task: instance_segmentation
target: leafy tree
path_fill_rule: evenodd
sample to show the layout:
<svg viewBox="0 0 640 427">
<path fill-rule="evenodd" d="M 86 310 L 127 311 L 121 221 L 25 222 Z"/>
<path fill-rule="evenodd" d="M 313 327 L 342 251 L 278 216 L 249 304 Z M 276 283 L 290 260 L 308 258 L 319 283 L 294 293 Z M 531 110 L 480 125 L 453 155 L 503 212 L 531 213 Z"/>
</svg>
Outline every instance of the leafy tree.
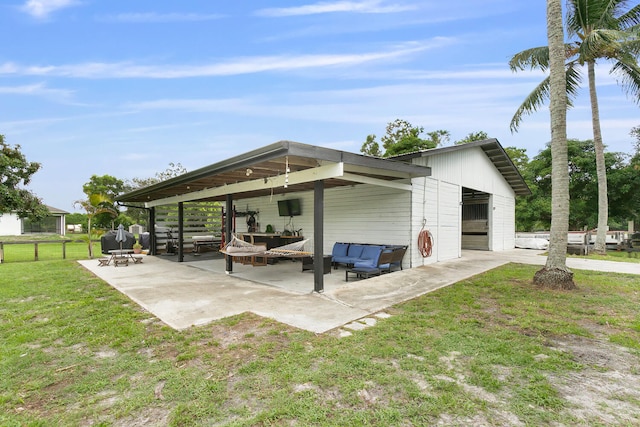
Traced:
<svg viewBox="0 0 640 427">
<path fill-rule="evenodd" d="M 125 185 L 123 181 L 110 175 L 96 176 L 98 175 L 92 175 L 89 181 L 83 185 L 83 191 L 87 196 L 87 200 L 91 200 L 93 195 L 100 195 L 102 198 L 101 204 L 105 205 L 106 201 L 110 201 L 112 211 L 117 212 L 114 217 L 111 213 L 106 211 L 96 214 L 93 219 L 95 227 L 106 228 L 113 228 L 112 223 L 113 219 L 117 216 L 118 210 L 117 206 L 113 202 L 117 196 L 125 191 Z"/>
<path fill-rule="evenodd" d="M 482 131 L 477 131 L 479 132 L 474 132 L 470 133 L 464 138 L 460 140 L 454 142 L 455 145 L 460 145 L 477 141 L 479 141 L 488 139 L 488 135 L 486 132 Z"/>
<path fill-rule="evenodd" d="M 569 191 L 571 195 L 569 207 L 569 229 L 580 230 L 586 227 L 591 229 L 596 227 L 598 218 L 597 187 L 594 143 L 590 140 L 583 141 L 572 139 L 567 141 L 568 153 Z M 551 148 L 550 144 L 521 169 L 524 178 L 533 192 L 530 196 L 516 199 L 516 226 L 519 231 L 530 231 L 548 229 L 551 217 L 551 196 L 552 188 L 551 175 L 552 161 Z M 610 223 L 619 229 L 629 219 L 634 217 L 637 210 L 634 195 L 639 189 L 640 176 L 634 172 L 632 165 L 625 161 L 626 155 L 619 153 L 605 153 L 607 175 L 614 185 L 610 186 L 608 196 L 612 203 Z"/>
<path fill-rule="evenodd" d="M 577 93 L 581 79 L 581 69 L 586 63 L 592 116 L 592 126 L 595 145 L 598 182 L 598 204 L 599 208 L 598 231 L 595 250 L 604 254 L 606 249 L 605 242 L 608 219 L 607 179 L 605 171 L 604 146 L 602 139 L 595 79 L 595 65 L 598 59 L 613 61 L 612 73 L 619 75 L 621 84 L 636 101 L 640 101 L 640 69 L 636 59 L 640 42 L 640 34 L 637 27 L 640 22 L 640 5 L 627 10 L 628 1 L 620 0 L 568 0 L 567 19 L 566 23 L 568 36 L 577 38 L 564 46 L 565 63 L 565 90 L 569 96 L 568 105 L 571 106 L 571 100 Z M 526 50 L 515 55 L 510 62 L 511 69 L 515 71 L 531 68 L 549 69 L 549 47 L 539 47 Z M 523 116 L 537 110 L 549 96 L 551 81 L 547 78 L 535 88 L 518 109 L 511 122 L 512 131 L 516 131 Z"/>
<path fill-rule="evenodd" d="M 361 152 L 367 155 L 382 157 L 387 157 L 428 149 L 434 148 L 447 142 L 450 137 L 450 133 L 445 130 L 437 130 L 426 133 L 426 139 L 419 136 L 424 133 L 424 127 L 415 127 L 407 121 L 401 119 L 397 119 L 387 124 L 385 135 L 381 137 L 381 143 L 385 150 L 383 154 L 380 148 L 380 144 L 376 140 L 376 135 L 370 134 L 361 147 Z"/>
<path fill-rule="evenodd" d="M 24 218 L 29 218 L 34 221 L 38 221 L 44 219 L 49 213 L 48 209 L 36 195 L 21 187 L 28 185 L 33 175 L 40 169 L 41 165 L 36 162 L 28 162 L 21 150 L 20 144 L 13 147 L 5 143 L 4 135 L 0 135 L 0 214 L 5 213 L 16 212 L 19 217 Z"/>
<path fill-rule="evenodd" d="M 429 140 L 422 139 L 416 136 L 406 136 L 400 140 L 392 145 L 388 147 L 383 157 L 389 157 L 428 149 L 435 148 L 437 144 Z"/>
<path fill-rule="evenodd" d="M 92 236 L 92 220 L 98 215 L 104 214 L 105 215 L 109 215 L 110 218 L 114 218 L 118 216 L 117 210 L 113 207 L 113 203 L 112 199 L 105 195 L 100 193 L 95 193 L 88 196 L 87 200 L 79 200 L 74 202 L 74 206 L 80 206 L 87 212 L 87 228 L 88 234 L 87 238 L 89 257 L 93 259 Z"/>
<path fill-rule="evenodd" d="M 529 162 L 529 158 L 526 152 L 526 149 L 519 148 L 510 146 L 503 148 L 516 167 L 520 173 L 524 177 Z"/>
<path fill-rule="evenodd" d="M 450 138 L 450 132 L 446 130 L 434 130 L 436 131 L 427 132 L 428 140 L 432 146 L 431 148 L 435 148 L 439 146 L 443 146 L 449 142 Z"/>
<path fill-rule="evenodd" d="M 170 162 L 168 167 L 164 171 L 156 173 L 154 177 L 144 178 L 134 178 L 124 183 L 124 192 L 128 192 L 155 184 L 165 180 L 185 174 L 188 170 L 180 163 L 176 163 Z M 143 203 L 139 203 L 139 207 L 131 206 L 127 206 L 126 215 L 130 225 L 135 223 L 148 226 L 147 222 L 148 214 Z M 127 222 L 123 219 L 122 223 Z"/>
<path fill-rule="evenodd" d="M 113 200 L 125 190 L 125 185 L 123 181 L 110 175 L 96 176 L 98 175 L 92 175 L 89 181 L 83 185 L 83 192 L 88 195 L 93 194 L 101 194 Z"/>
<path fill-rule="evenodd" d="M 635 157 L 640 157 L 640 126 L 636 126 L 638 127 L 635 127 L 631 130 L 630 135 L 634 137 L 637 140 L 634 142 L 635 152 Z"/>
<path fill-rule="evenodd" d="M 564 74 L 564 51 L 561 0 L 547 0 L 547 29 L 550 78 L 549 86 L 550 106 L 552 166 L 552 211 L 549 252 L 544 268 L 536 272 L 533 279 L 534 284 L 544 287 L 570 289 L 576 288 L 573 279 L 573 274 L 566 265 L 566 252 L 568 236 L 569 196 L 567 161 L 566 118 L 567 103 L 566 86 L 566 80 Z"/>
<path fill-rule="evenodd" d="M 161 181 L 167 180 L 187 173 L 187 169 L 180 163 L 176 163 L 170 162 L 168 167 L 164 171 L 160 172 L 155 175 L 158 180 Z"/>
<path fill-rule="evenodd" d="M 371 134 L 367 136 L 367 137 L 361 148 L 361 152 L 366 155 L 377 157 L 382 157 L 382 152 L 380 151 L 380 147 L 376 139 L 376 134 Z"/>
</svg>

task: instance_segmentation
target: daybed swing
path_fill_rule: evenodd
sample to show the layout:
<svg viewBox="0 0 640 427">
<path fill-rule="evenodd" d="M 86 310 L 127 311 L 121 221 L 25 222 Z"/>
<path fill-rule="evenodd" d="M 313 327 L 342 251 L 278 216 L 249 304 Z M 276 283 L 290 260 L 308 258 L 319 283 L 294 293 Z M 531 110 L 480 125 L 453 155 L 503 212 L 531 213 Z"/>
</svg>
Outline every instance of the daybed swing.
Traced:
<svg viewBox="0 0 640 427">
<path fill-rule="evenodd" d="M 256 245 L 239 239 L 233 234 L 231 239 L 220 252 L 233 258 L 238 258 L 236 261 L 257 266 L 267 265 L 267 259 L 280 257 L 295 258 L 312 257 L 312 252 L 303 251 L 308 239 L 273 248 L 267 250 L 266 245 Z"/>
</svg>

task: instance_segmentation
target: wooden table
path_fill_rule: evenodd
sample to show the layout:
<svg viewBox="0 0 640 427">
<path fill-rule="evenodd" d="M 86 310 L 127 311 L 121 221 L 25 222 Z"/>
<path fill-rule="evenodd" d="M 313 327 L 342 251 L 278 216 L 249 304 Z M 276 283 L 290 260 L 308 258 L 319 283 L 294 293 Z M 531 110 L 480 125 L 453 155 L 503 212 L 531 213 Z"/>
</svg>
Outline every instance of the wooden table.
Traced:
<svg viewBox="0 0 640 427">
<path fill-rule="evenodd" d="M 110 257 L 107 265 L 113 262 L 116 267 L 120 264 L 128 265 L 129 260 L 131 260 L 136 264 L 142 262 L 142 256 L 134 256 L 134 249 L 117 249 L 115 250 L 109 250 Z"/>
</svg>

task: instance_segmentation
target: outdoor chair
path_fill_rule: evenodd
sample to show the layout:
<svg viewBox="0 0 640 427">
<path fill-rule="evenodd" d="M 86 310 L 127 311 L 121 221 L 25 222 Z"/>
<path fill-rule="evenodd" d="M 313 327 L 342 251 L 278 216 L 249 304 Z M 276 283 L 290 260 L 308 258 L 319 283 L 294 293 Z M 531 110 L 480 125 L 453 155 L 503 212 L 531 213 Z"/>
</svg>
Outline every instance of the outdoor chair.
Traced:
<svg viewBox="0 0 640 427">
<path fill-rule="evenodd" d="M 392 249 L 392 255 L 389 267 L 388 272 L 391 272 L 394 267 L 399 267 L 402 271 L 402 261 L 405 254 L 409 246 L 397 246 Z"/>
<path fill-rule="evenodd" d="M 345 273 L 345 281 L 349 280 L 349 274 L 355 274 L 357 278 L 367 278 L 381 274 L 381 270 L 379 267 L 381 255 L 383 251 L 381 246 L 370 245 L 364 247 L 359 259 L 353 265 L 353 267 L 347 269 Z M 387 260 L 386 255 L 383 261 Z M 388 254 L 389 258 L 390 254 Z"/>
</svg>

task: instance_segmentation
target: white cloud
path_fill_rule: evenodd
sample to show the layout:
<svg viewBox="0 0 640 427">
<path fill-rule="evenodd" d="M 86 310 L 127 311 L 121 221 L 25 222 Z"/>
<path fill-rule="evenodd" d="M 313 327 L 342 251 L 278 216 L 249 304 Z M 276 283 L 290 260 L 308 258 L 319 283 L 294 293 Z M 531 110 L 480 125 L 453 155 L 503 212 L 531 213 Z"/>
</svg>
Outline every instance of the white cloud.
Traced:
<svg viewBox="0 0 640 427">
<path fill-rule="evenodd" d="M 398 59 L 411 56 L 430 47 L 422 44 L 410 44 L 392 50 L 364 53 L 344 54 L 289 55 L 250 57 L 235 59 L 224 62 L 205 65 L 183 66 L 168 66 L 139 65 L 125 62 L 117 63 L 89 63 L 54 66 L 19 66 L 12 63 L 0 64 L 0 75 L 7 74 L 85 78 L 141 78 L 166 79 L 238 75 L 265 72 L 362 65 L 368 63 Z"/>
<path fill-rule="evenodd" d="M 380 13 L 394 13 L 407 11 L 416 9 L 414 5 L 391 4 L 385 5 L 382 0 L 368 0 L 364 1 L 350 1 L 322 2 L 300 6 L 285 8 L 270 8 L 258 10 L 255 15 L 275 17 L 309 15 L 341 12 L 344 13 L 365 13 L 369 14 Z"/>
<path fill-rule="evenodd" d="M 69 90 L 48 88 L 44 83 L 36 83 L 36 84 L 17 86 L 6 86 L 4 87 L 0 86 L 0 94 L 30 95 L 33 96 L 42 96 L 60 99 L 67 99 L 73 95 L 73 92 Z"/>
<path fill-rule="evenodd" d="M 134 23 L 158 23 L 181 22 L 195 22 L 215 20 L 223 18 L 225 15 L 215 14 L 178 13 L 161 14 L 153 12 L 148 13 L 126 13 L 114 15 L 110 15 L 102 18 L 103 20 L 115 22 Z"/>
<path fill-rule="evenodd" d="M 79 1 L 73 0 L 29 0 L 22 6 L 22 10 L 31 16 L 42 19 L 47 18 L 49 14 L 57 10 L 77 5 Z"/>
</svg>

